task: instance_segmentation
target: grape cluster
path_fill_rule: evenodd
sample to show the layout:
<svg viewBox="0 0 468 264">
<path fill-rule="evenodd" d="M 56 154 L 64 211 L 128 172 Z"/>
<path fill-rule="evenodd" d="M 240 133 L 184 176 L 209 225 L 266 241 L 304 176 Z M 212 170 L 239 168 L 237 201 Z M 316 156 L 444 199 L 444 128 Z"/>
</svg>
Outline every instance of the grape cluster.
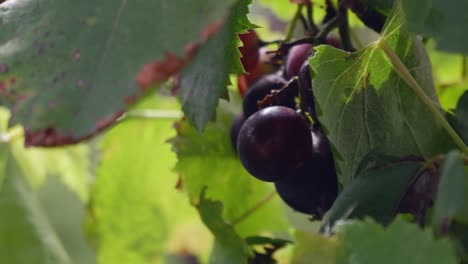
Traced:
<svg viewBox="0 0 468 264">
<path fill-rule="evenodd" d="M 338 193 L 338 186 L 334 162 L 329 143 L 318 122 L 314 102 L 311 77 L 307 58 L 313 54 L 313 47 L 310 43 L 293 46 L 284 57 L 265 56 L 265 51 L 259 46 L 260 41 L 256 33 L 252 30 L 240 36 L 244 45 L 241 50 L 243 66 L 248 73 L 239 76 L 238 82 L 239 92 L 243 98 L 243 113 L 234 120 L 231 129 L 231 140 L 243 166 L 251 175 L 260 180 L 268 182 L 273 182 L 279 195 L 285 203 L 295 210 L 306 214 L 310 214 L 319 218 L 330 208 Z M 258 54 L 252 54 L 254 48 Z"/>
</svg>

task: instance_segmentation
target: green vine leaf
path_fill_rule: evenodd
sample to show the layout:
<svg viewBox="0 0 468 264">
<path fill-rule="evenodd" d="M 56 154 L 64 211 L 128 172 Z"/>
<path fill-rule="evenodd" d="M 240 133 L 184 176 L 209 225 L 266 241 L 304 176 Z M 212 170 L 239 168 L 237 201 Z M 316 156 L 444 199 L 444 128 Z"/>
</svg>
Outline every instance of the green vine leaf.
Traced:
<svg viewBox="0 0 468 264">
<path fill-rule="evenodd" d="M 175 168 L 176 172 L 180 174 L 181 187 L 188 195 L 191 202 L 196 203 L 202 190 L 206 189 L 205 193 L 206 198 L 221 202 L 223 206 L 223 218 L 230 222 L 239 222 L 234 226 L 241 236 L 254 236 L 264 231 L 283 232 L 287 229 L 286 218 L 284 214 L 283 205 L 278 196 L 271 196 L 275 186 L 258 180 L 253 177 L 244 169 L 232 147 L 229 134 L 233 116 L 228 110 L 230 105 L 223 101 L 217 112 L 218 116 L 217 121 L 208 124 L 202 135 L 185 120 L 176 123 L 177 136 L 170 140 L 178 157 L 178 161 Z M 264 201 L 265 197 L 272 197 L 267 202 L 245 217 L 245 213 L 251 210 Z M 270 219 L 266 223 L 263 219 Z"/>
<path fill-rule="evenodd" d="M 446 156 L 440 170 L 440 181 L 434 206 L 432 217 L 432 226 L 435 233 L 445 233 L 452 222 L 453 221 L 458 221 L 462 223 L 468 223 L 468 205 L 467 201 L 468 195 L 468 176 L 464 167 L 462 156 L 458 151 L 451 151 Z"/>
<path fill-rule="evenodd" d="M 232 225 L 225 222 L 222 216 L 223 214 L 223 207 L 221 202 L 214 201 L 206 199 L 204 191 L 203 191 L 197 204 L 195 205 L 199 211 L 202 220 L 214 235 L 215 237 L 214 245 L 210 259 L 210 263 L 215 264 L 220 263 L 233 264 L 246 263 L 250 254 L 247 242 L 244 240 L 237 234 Z"/>
<path fill-rule="evenodd" d="M 213 119 L 218 102 L 220 97 L 227 94 L 227 87 L 230 83 L 230 74 L 239 74 L 244 72 L 243 66 L 240 62 L 240 53 L 238 49 L 240 41 L 237 33 L 244 33 L 255 26 L 248 21 L 247 16 L 249 11 L 248 7 L 252 1 L 250 0 L 239 0 L 235 6 L 231 9 L 231 13 L 222 28 L 203 46 L 202 46 L 193 60 L 181 74 L 181 88 L 182 108 L 187 118 L 199 131 L 203 131 L 207 123 Z"/>
<path fill-rule="evenodd" d="M 468 38 L 466 34 L 466 24 L 468 24 L 468 17 L 464 14 L 468 7 L 468 1 L 454 0 L 441 1 L 433 0 L 414 0 L 412 1 L 401 1 L 408 27 L 412 31 L 427 37 L 433 37 L 437 44 L 437 48 L 446 51 L 463 53 L 468 54 Z"/>
<path fill-rule="evenodd" d="M 380 223 L 387 224 L 391 222 L 394 218 L 399 204 L 411 183 L 417 176 L 422 164 L 414 162 L 402 162 L 391 164 L 377 169 L 373 169 L 365 171 L 344 188 L 325 217 L 322 224 L 322 230 L 331 230 L 335 222 L 342 219 L 371 217 Z"/>
<path fill-rule="evenodd" d="M 98 2 L 90 1 L 68 2 L 53 0 L 33 0 L 28 2 L 16 1 L 5 1 L 0 7 L 0 76 L 1 100 L 12 110 L 11 125 L 21 123 L 26 129 L 26 143 L 30 145 L 53 146 L 73 143 L 86 139 L 111 125 L 135 100 L 140 98 L 148 88 L 161 84 L 174 74 L 179 72 L 193 54 L 193 47 L 201 43 L 218 30 L 225 20 L 227 11 L 232 7 L 234 0 L 215 0 L 199 1 L 185 0 L 173 1 L 163 0 L 147 1 L 107 0 Z"/>
<path fill-rule="evenodd" d="M 453 144 L 446 133 L 411 88 L 400 78 L 386 58 L 383 51 L 374 43 L 365 49 L 350 54 L 327 46 L 319 46 L 315 55 L 310 61 L 313 74 L 313 85 L 320 123 L 325 126 L 328 137 L 334 148 L 335 161 L 343 184 L 350 182 L 360 160 L 369 152 L 376 149 L 389 155 L 399 156 L 412 154 L 427 157 L 446 152 Z M 434 104 L 438 105 L 433 83 L 430 63 L 421 40 L 410 36 L 401 23 L 400 13 L 395 11 L 382 31 L 387 43 L 394 50 Z"/>
<path fill-rule="evenodd" d="M 424 264 L 438 264 L 442 263 L 451 264 L 459 263 L 454 250 L 450 242 L 445 239 L 436 239 L 430 230 L 421 230 L 417 225 L 409 223 L 399 218 L 398 218 L 386 229 L 370 220 L 345 222 L 337 233 L 337 239 L 343 243 L 338 253 L 337 264 L 351 263 L 370 264 L 378 263 L 387 264 L 401 263 Z"/>
<path fill-rule="evenodd" d="M 43 210 L 38 202 L 38 199 L 25 180 L 20 168 L 18 166 L 7 145 L 2 145 L 0 157 L 0 161 L 2 165 L 4 177 L 0 186 L 0 217 L 2 220 L 0 227 L 0 263 L 30 263 L 47 264 L 56 263 L 71 264 L 72 261 L 69 254 L 65 249 Z"/>
</svg>

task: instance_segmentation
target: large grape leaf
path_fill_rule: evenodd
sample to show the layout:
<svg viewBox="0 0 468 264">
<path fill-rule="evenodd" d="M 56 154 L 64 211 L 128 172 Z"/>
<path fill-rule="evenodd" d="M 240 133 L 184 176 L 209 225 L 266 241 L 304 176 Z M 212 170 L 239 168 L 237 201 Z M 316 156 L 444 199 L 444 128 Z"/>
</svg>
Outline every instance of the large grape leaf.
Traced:
<svg viewBox="0 0 468 264">
<path fill-rule="evenodd" d="M 292 260 L 291 263 L 298 264 L 318 263 L 323 264 L 334 264 L 336 263 L 338 248 L 339 250 L 340 245 L 335 237 L 328 237 L 313 233 L 296 232 L 295 237 L 295 245 L 293 248 Z"/>
<path fill-rule="evenodd" d="M 198 213 L 190 204 L 184 194 L 176 190 L 178 176 L 171 171 L 176 162 L 175 154 L 171 152 L 171 146 L 164 141 L 175 134 L 171 119 L 135 119 L 127 118 L 108 132 L 100 144 L 101 158 L 91 198 L 90 225 L 91 231 L 99 246 L 98 263 L 149 263 L 163 259 L 168 242 L 178 235 L 176 246 L 172 242 L 170 248 L 176 253 L 180 251 L 189 251 L 193 250 L 187 238 L 181 238 L 177 233 L 179 228 L 187 233 L 186 225 L 203 225 L 198 219 Z M 137 107 L 174 109 L 179 106 L 172 101 L 169 105 L 164 99 L 159 98 L 149 98 L 140 103 Z M 211 239 L 197 234 L 196 243 L 198 248 L 209 250 Z M 198 255 L 204 252 L 191 252 Z"/>
<path fill-rule="evenodd" d="M 248 6 L 253 1 L 249 0 L 239 0 L 233 8 L 226 22 L 219 31 L 204 45 L 199 50 L 191 62 L 181 74 L 181 86 L 182 108 L 187 118 L 199 131 L 203 130 L 208 122 L 212 120 L 218 103 L 218 99 L 227 93 L 227 87 L 230 82 L 229 78 L 229 74 L 239 74 L 244 72 L 243 67 L 239 60 L 240 56 L 238 48 L 240 40 L 236 33 L 243 33 L 255 26 L 247 20 Z"/>
<path fill-rule="evenodd" d="M 230 139 L 230 130 L 233 114 L 227 111 L 230 106 L 223 101 L 217 111 L 218 117 L 216 122 L 208 124 L 203 134 L 200 134 L 185 121 L 176 123 L 177 137 L 170 139 L 178 156 L 176 171 L 180 174 L 183 188 L 188 194 L 191 200 L 196 203 L 202 190 L 206 187 L 206 197 L 210 199 L 223 202 L 223 218 L 228 222 L 236 221 L 246 212 L 255 207 L 266 197 L 270 196 L 274 188 L 272 184 L 259 181 L 250 175 L 242 166 L 232 147 Z M 242 236 L 258 235 L 261 231 L 278 232 L 284 232 L 287 228 L 281 202 L 277 196 L 234 226 Z"/>
<path fill-rule="evenodd" d="M 464 167 L 462 155 L 456 151 L 451 151 L 445 158 L 440 170 L 440 182 L 439 184 L 432 217 L 432 226 L 435 232 L 439 233 L 443 233 L 445 229 L 449 227 L 450 224 L 454 219 L 463 223 L 468 223 L 468 206 L 467 202 L 468 192 L 468 171 Z"/>
<path fill-rule="evenodd" d="M 408 223 L 398 217 L 388 228 L 384 228 L 374 222 L 369 220 L 361 222 L 357 221 L 351 221 L 344 224 L 337 233 L 337 239 L 342 245 L 339 250 L 336 264 L 350 263 L 371 264 L 377 263 L 386 264 L 402 263 L 423 264 L 443 264 L 459 263 L 456 256 L 453 248 L 449 241 L 444 239 L 436 239 L 430 229 L 422 230 L 415 224 Z"/>
<path fill-rule="evenodd" d="M 11 125 L 21 123 L 26 129 L 26 144 L 51 146 L 77 142 L 88 137 L 110 125 L 132 101 L 150 86 L 163 82 L 184 66 L 187 57 L 193 55 L 194 47 L 218 30 L 234 0 L 218 0 L 196 1 L 189 0 L 115 1 L 109 0 L 96 2 L 90 0 L 80 1 L 32 0 L 28 1 L 5 1 L 0 6 L 0 84 L 2 101 L 12 110 Z"/>
<path fill-rule="evenodd" d="M 221 263 L 230 264 L 246 263 L 249 255 L 249 249 L 246 241 L 241 238 L 235 231 L 233 226 L 225 222 L 222 216 L 223 214 L 223 207 L 221 202 L 213 201 L 206 199 L 204 191 L 202 191 L 200 198 L 196 205 L 199 211 L 200 216 L 203 221 L 215 236 L 214 245 L 210 259 L 210 263 L 213 264 Z"/>
<path fill-rule="evenodd" d="M 40 205 L 36 196 L 31 190 L 15 160 L 11 154 L 8 145 L 1 145 L 0 158 L 3 164 L 1 173 L 3 180 L 0 189 L 0 217 L 1 221 L 0 230 L 0 263 L 30 264 L 28 263 L 49 264 L 53 263 L 62 264 L 72 263 L 70 256 L 63 246 L 60 240 Z"/>
<path fill-rule="evenodd" d="M 92 172 L 90 166 L 90 160 L 88 155 L 90 151 L 87 145 L 83 144 L 52 149 L 48 148 L 24 148 L 24 137 L 19 137 L 11 143 L 11 152 L 26 179 L 31 186 L 35 190 L 41 186 L 49 175 L 58 177 L 72 190 L 79 196 L 82 201 L 88 201 L 89 184 Z M 1 107 L 0 112 L 0 131 L 7 134 L 7 123 L 10 116 L 9 112 Z M 16 128 L 9 132 L 15 131 L 21 133 L 22 129 Z"/>
<path fill-rule="evenodd" d="M 421 163 L 409 162 L 401 162 L 373 170 L 366 171 L 344 188 L 323 220 L 322 230 L 331 230 L 332 226 L 337 220 L 349 218 L 363 218 L 368 216 L 383 224 L 387 224 L 392 221 L 396 214 L 396 210 L 412 181 L 418 174 L 421 167 Z"/>
<path fill-rule="evenodd" d="M 428 37 L 433 37 L 437 43 L 437 47 L 442 50 L 454 52 L 468 53 L 468 37 L 466 33 L 466 24 L 468 24 L 468 17 L 465 12 L 468 8 L 468 2 L 463 0 L 414 0 L 410 1 L 400 1 L 405 13 L 406 21 L 410 30 Z"/>
<path fill-rule="evenodd" d="M 380 263 L 385 264 L 404 263 L 421 264 L 458 263 L 454 248 L 450 242 L 446 239 L 436 239 L 430 229 L 422 230 L 415 224 L 409 223 L 398 217 L 393 223 L 386 227 L 384 227 L 369 219 L 363 220 L 348 220 L 339 222 L 338 228 L 333 236 L 321 236 L 313 234 L 298 234 L 295 244 L 292 263 L 299 264 L 317 263 L 336 264 L 350 264 L 354 263 L 365 264 L 371 264 Z"/>
<path fill-rule="evenodd" d="M 48 177 L 44 184 L 40 188 L 37 193 L 37 196 L 49 222 L 53 227 L 64 248 L 67 252 L 73 263 L 80 264 L 91 264 L 96 263 L 95 258 L 95 253 L 88 242 L 84 232 L 85 211 L 85 206 L 76 194 L 70 189 L 57 177 Z"/>
<path fill-rule="evenodd" d="M 411 154 L 429 157 L 439 153 L 445 153 L 453 144 L 431 113 L 414 92 L 396 73 L 377 44 L 373 44 L 365 49 L 350 54 L 327 46 L 318 46 L 315 55 L 310 61 L 313 74 L 313 85 L 320 122 L 325 126 L 328 137 L 334 147 L 335 161 L 340 174 L 341 181 L 346 184 L 350 181 L 361 159 L 372 150 L 377 149 L 384 153 L 396 156 Z M 421 40 L 410 36 L 401 24 L 400 11 L 396 9 L 382 33 L 384 41 L 393 49 L 436 106 L 438 104 L 432 80 L 431 66 Z"/>
</svg>

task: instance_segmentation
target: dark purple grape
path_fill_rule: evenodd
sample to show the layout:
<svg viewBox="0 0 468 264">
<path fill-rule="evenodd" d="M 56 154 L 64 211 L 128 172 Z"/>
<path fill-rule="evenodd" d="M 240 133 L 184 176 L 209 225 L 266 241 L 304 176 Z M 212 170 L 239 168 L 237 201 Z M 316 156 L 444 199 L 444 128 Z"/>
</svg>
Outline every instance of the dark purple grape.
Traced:
<svg viewBox="0 0 468 264">
<path fill-rule="evenodd" d="M 295 46 L 290 49 L 286 60 L 285 69 L 285 75 L 286 79 L 289 79 L 293 77 L 298 75 L 302 65 L 303 65 L 304 61 L 308 58 L 312 51 L 312 47 L 314 47 L 310 44 L 301 44 Z"/>
<path fill-rule="evenodd" d="M 312 137 L 307 123 L 301 115 L 289 108 L 281 106 L 272 106 L 261 110 L 249 117 L 241 128 L 237 142 L 237 148 L 239 157 L 243 165 L 248 172 L 255 177 L 261 180 L 271 182 L 287 178 L 294 175 L 303 167 L 304 163 L 312 157 Z"/>
<path fill-rule="evenodd" d="M 293 177 L 289 177 L 276 182 L 275 183 L 276 190 L 284 202 L 293 209 L 299 212 L 313 215 L 320 219 L 326 211 L 331 207 L 338 194 L 338 183 L 332 153 L 327 139 L 323 133 L 319 130 L 311 130 L 313 141 L 313 157 L 305 163 L 301 170 Z"/>
<path fill-rule="evenodd" d="M 230 131 L 230 136 L 232 145 L 235 151 L 237 152 L 237 140 L 239 133 L 240 130 L 245 121 L 244 115 L 242 114 L 240 114 L 233 120 L 232 125 Z"/>
<path fill-rule="evenodd" d="M 338 36 L 332 35 L 328 35 L 326 38 L 326 42 L 327 44 L 332 46 L 338 49 L 342 49 L 342 46 L 341 41 Z"/>
<path fill-rule="evenodd" d="M 285 79 L 281 76 L 277 74 L 268 74 L 253 83 L 246 93 L 244 97 L 243 104 L 243 112 L 246 119 L 259 110 L 258 105 L 258 101 L 260 101 L 273 90 L 279 90 L 284 87 L 287 83 Z M 294 108 L 295 104 L 294 100 L 295 94 L 291 94 L 291 95 L 285 98 L 284 100 L 278 104 L 284 106 Z"/>
</svg>

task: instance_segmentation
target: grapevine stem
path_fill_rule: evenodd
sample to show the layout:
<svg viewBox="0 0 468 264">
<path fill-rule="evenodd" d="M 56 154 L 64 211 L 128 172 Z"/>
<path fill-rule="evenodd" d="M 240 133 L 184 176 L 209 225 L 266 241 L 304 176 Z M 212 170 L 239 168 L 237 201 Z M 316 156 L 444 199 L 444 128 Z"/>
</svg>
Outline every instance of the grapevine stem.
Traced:
<svg viewBox="0 0 468 264">
<path fill-rule="evenodd" d="M 453 129 L 439 110 L 439 108 L 435 106 L 432 100 L 425 94 L 423 90 L 397 55 L 393 50 L 385 41 L 382 37 L 378 42 L 378 46 L 383 50 L 385 54 L 392 64 L 393 68 L 406 83 L 410 86 L 420 99 L 427 107 L 433 114 L 435 118 L 439 121 L 452 139 L 459 148 L 464 154 L 468 154 L 468 148 L 458 134 Z"/>
<path fill-rule="evenodd" d="M 293 37 L 297 22 L 300 18 L 302 13 L 302 5 L 298 5 L 296 12 L 293 18 L 290 23 L 287 31 L 286 36 L 284 41 L 286 42 L 290 41 Z"/>
<path fill-rule="evenodd" d="M 146 110 L 135 110 L 124 114 L 119 120 L 120 121 L 128 119 L 178 119 L 182 117 L 183 115 L 180 111 L 164 110 L 148 109 L 144 109 Z"/>
<path fill-rule="evenodd" d="M 468 67 L 467 62 L 468 64 L 467 57 L 464 55 L 462 55 L 462 74 L 461 78 L 462 80 L 466 80 L 468 77 Z"/>
<path fill-rule="evenodd" d="M 309 23 L 309 27 L 312 34 L 312 35 L 316 35 L 319 31 L 319 30 L 314 21 L 314 11 L 313 4 L 309 2 L 306 6 L 307 10 L 307 19 Z"/>
<path fill-rule="evenodd" d="M 277 195 L 276 191 L 272 191 L 272 192 L 268 194 L 256 204 L 252 207 L 248 209 L 242 214 L 238 217 L 232 221 L 232 225 L 234 226 L 238 224 L 247 218 L 270 201 Z"/>
<path fill-rule="evenodd" d="M 321 44 L 325 42 L 326 37 L 329 33 L 331 31 L 338 26 L 341 18 L 340 16 L 336 16 L 326 24 L 325 25 L 322 29 L 316 36 L 303 38 L 298 40 L 282 44 L 280 50 L 287 51 L 292 47 L 298 45 L 308 43 L 316 45 Z"/>
<path fill-rule="evenodd" d="M 349 51 L 355 51 L 351 41 L 350 34 L 348 18 L 348 11 L 345 7 L 340 6 L 338 10 L 338 14 L 341 14 L 342 18 L 342 20 L 339 26 L 339 32 L 344 50 Z"/>
<path fill-rule="evenodd" d="M 305 32 L 310 32 L 311 29 L 310 28 L 306 18 L 302 15 L 302 12 L 299 17 L 299 19 L 301 22 L 303 26 Z"/>
</svg>

